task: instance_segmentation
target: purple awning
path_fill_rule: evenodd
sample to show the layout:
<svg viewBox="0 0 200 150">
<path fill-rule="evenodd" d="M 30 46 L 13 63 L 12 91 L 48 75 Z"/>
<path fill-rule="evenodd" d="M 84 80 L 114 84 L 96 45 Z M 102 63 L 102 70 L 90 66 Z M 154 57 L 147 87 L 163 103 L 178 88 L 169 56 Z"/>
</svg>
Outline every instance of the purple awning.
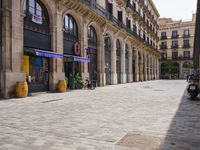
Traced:
<svg viewBox="0 0 200 150">
<path fill-rule="evenodd" d="M 63 58 L 63 55 L 61 54 L 56 53 L 52 52 L 45 51 L 36 49 L 32 49 L 35 51 L 36 56 L 46 57 L 53 58 Z"/>
<path fill-rule="evenodd" d="M 83 62 L 90 63 L 90 59 L 88 58 L 81 57 L 77 56 L 73 56 L 74 60 L 75 61 L 79 62 Z"/>
</svg>

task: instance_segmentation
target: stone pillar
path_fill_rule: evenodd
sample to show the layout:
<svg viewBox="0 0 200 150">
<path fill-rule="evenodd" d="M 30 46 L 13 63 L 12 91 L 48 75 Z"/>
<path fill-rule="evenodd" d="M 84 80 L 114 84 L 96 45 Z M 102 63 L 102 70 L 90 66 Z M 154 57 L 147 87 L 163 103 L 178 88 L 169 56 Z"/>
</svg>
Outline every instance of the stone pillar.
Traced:
<svg viewBox="0 0 200 150">
<path fill-rule="evenodd" d="M 144 54 L 144 81 L 147 81 L 148 80 L 147 73 L 147 55 L 145 51 Z"/>
<path fill-rule="evenodd" d="M 160 65 L 159 58 L 157 58 L 157 78 L 159 81 L 160 77 Z"/>
<path fill-rule="evenodd" d="M 183 61 L 180 61 L 179 66 L 179 78 L 183 78 Z"/>
<path fill-rule="evenodd" d="M 63 33 L 62 26 L 59 25 L 63 23 L 62 14 L 58 10 L 56 14 L 58 16 L 54 17 L 56 18 L 54 24 L 51 29 L 51 35 L 52 48 L 54 52 L 61 54 L 63 54 Z M 63 71 L 64 71 L 63 65 L 63 59 L 57 59 L 51 58 L 50 61 L 50 67 L 51 67 L 49 75 L 49 87 L 50 91 L 55 91 L 57 86 L 57 84 L 59 80 L 63 80 L 65 79 L 65 75 Z"/>
<path fill-rule="evenodd" d="M 147 80 L 150 80 L 150 67 L 149 54 L 147 54 Z"/>
<path fill-rule="evenodd" d="M 122 45 L 121 56 L 121 83 L 126 83 L 126 79 L 125 66 L 125 48 L 126 44 L 124 43 L 126 43 L 125 41 Z"/>
<path fill-rule="evenodd" d="M 139 63 L 140 65 L 140 70 L 139 68 L 140 72 L 139 74 L 140 74 L 139 78 L 141 78 L 138 80 L 143 81 L 144 81 L 144 77 L 143 68 L 144 64 L 143 66 L 143 53 L 144 52 L 140 51 L 140 59 Z"/>
<path fill-rule="evenodd" d="M 132 52 L 133 54 L 132 49 L 130 49 L 129 52 L 129 71 L 128 80 L 129 84 L 131 82 L 133 82 L 133 66 L 132 68 L 133 64 L 133 56 Z"/>
<path fill-rule="evenodd" d="M 21 13 L 21 5 L 20 0 L 14 0 L 10 1 L 4 0 L 3 8 L 3 22 L 2 26 L 3 30 L 3 40 L 2 57 L 3 68 L 2 69 L 2 90 L 3 88 L 2 96 L 6 98 L 14 97 L 15 93 L 15 86 L 17 81 L 26 81 L 26 79 L 25 74 L 22 69 L 23 61 L 23 16 Z"/>
<path fill-rule="evenodd" d="M 152 62 L 153 70 L 153 76 L 152 78 L 154 81 L 155 77 L 155 59 L 153 54 L 152 58 Z"/>
<path fill-rule="evenodd" d="M 135 81 L 138 82 L 139 80 L 139 61 L 138 56 L 139 58 L 138 54 L 138 50 L 136 50 L 134 51 L 134 55 L 135 59 L 134 57 L 135 61 L 135 65 L 134 63 L 135 67 Z"/>
<path fill-rule="evenodd" d="M 103 34 L 103 30 L 100 34 L 102 35 L 100 36 L 99 37 L 99 43 L 97 53 L 97 60 L 98 72 L 99 86 L 105 86 L 106 81 L 104 80 L 106 79 L 105 76 L 105 46 Z"/>
<path fill-rule="evenodd" d="M 116 39 L 114 36 L 114 41 L 112 42 L 111 53 L 111 84 L 117 84 L 117 80 L 116 65 Z"/>
<path fill-rule="evenodd" d="M 88 48 L 88 24 L 89 22 L 85 19 L 87 18 L 83 18 L 83 22 L 82 25 L 83 23 L 82 27 L 83 26 L 82 30 L 81 41 L 81 46 L 82 52 L 81 50 L 81 55 L 86 58 L 87 57 L 87 53 L 86 49 Z M 89 71 L 88 69 L 89 63 L 81 63 L 81 66 L 82 76 L 84 80 L 87 78 L 89 78 Z M 98 77 L 98 67 L 97 69 L 97 75 Z M 99 78 L 97 77 L 98 79 L 97 80 L 99 81 Z M 98 52 L 98 48 L 99 48 L 98 46 L 97 50 Z"/>
<path fill-rule="evenodd" d="M 150 53 L 149 58 L 149 71 L 150 69 L 149 74 L 149 80 L 152 80 L 152 58 Z"/>
</svg>

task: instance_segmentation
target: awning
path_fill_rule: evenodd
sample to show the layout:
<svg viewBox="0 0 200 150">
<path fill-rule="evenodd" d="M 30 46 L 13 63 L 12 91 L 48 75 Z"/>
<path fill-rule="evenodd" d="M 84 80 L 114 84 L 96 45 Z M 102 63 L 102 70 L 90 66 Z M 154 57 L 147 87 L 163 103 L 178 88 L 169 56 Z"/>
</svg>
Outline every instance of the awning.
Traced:
<svg viewBox="0 0 200 150">
<path fill-rule="evenodd" d="M 53 52 L 42 50 L 32 48 L 28 48 L 24 50 L 27 52 L 32 53 L 36 55 L 37 56 L 45 57 L 52 58 L 63 58 L 63 56 L 64 55 Z"/>
<path fill-rule="evenodd" d="M 88 58 L 78 56 L 68 55 L 64 55 L 64 57 L 72 58 L 72 61 L 79 62 L 83 62 L 90 63 L 90 59 Z"/>
<path fill-rule="evenodd" d="M 36 56 L 39 56 L 53 58 L 63 58 L 63 55 L 61 54 L 56 53 L 52 52 L 45 51 L 34 49 L 35 51 Z"/>
</svg>

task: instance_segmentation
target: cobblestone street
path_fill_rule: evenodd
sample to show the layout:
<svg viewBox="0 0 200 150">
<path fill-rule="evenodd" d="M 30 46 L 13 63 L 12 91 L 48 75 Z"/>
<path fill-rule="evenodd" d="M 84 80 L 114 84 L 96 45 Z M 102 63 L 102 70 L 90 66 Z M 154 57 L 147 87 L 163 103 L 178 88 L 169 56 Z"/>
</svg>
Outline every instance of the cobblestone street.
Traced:
<svg viewBox="0 0 200 150">
<path fill-rule="evenodd" d="M 168 81 L 162 81 L 152 81 L 111 86 L 104 87 L 93 90 L 81 90 L 64 93 L 50 93 L 37 95 L 22 99 L 13 99 L 0 101 L 0 150 L 96 150 L 170 150 L 200 150 L 200 101 L 189 101 L 186 93 L 184 94 L 187 82 L 183 80 L 179 81 L 178 80 Z"/>
</svg>

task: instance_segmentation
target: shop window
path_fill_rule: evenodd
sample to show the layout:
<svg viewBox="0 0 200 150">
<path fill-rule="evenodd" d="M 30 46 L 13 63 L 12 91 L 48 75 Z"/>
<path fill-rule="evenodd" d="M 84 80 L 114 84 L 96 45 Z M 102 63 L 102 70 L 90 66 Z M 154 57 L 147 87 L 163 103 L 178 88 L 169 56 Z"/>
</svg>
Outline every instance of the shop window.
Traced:
<svg viewBox="0 0 200 150">
<path fill-rule="evenodd" d="M 90 44 L 97 45 L 97 37 L 96 32 L 93 26 L 89 26 L 88 31 L 88 40 Z"/>
<path fill-rule="evenodd" d="M 72 36 L 77 37 L 78 37 L 78 33 L 77 24 L 75 20 L 71 15 L 67 14 L 64 19 L 64 25 L 65 33 Z"/>
<path fill-rule="evenodd" d="M 120 57 L 120 53 L 121 47 L 120 42 L 121 41 L 117 40 L 116 45 L 116 51 L 117 49 L 116 54 L 119 58 Z"/>
</svg>

